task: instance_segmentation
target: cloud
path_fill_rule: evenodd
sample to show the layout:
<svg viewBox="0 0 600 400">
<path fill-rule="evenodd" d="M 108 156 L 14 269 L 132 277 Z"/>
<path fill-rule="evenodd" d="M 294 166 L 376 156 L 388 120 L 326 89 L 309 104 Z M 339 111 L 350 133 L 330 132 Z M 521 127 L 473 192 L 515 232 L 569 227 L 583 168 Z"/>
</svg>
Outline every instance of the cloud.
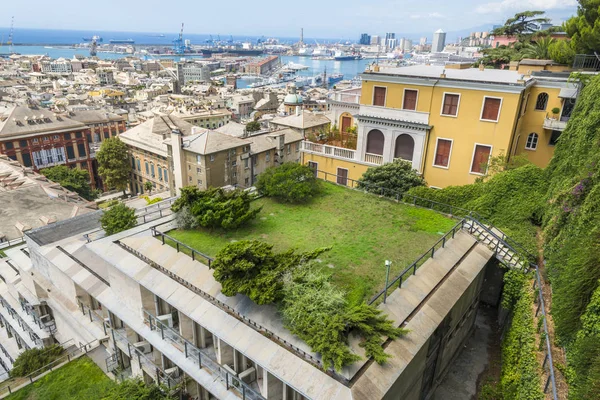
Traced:
<svg viewBox="0 0 600 400">
<path fill-rule="evenodd" d="M 419 19 L 434 18 L 441 19 L 446 18 L 443 14 L 436 12 L 432 12 L 434 13 L 422 14 L 416 14 L 410 15 L 410 18 L 413 19 Z"/>
<path fill-rule="evenodd" d="M 481 5 L 476 8 L 476 12 L 482 14 L 492 14 L 506 11 L 535 10 L 542 10 L 565 9 L 577 6 L 577 0 L 501 0 L 503 1 L 486 3 Z"/>
</svg>

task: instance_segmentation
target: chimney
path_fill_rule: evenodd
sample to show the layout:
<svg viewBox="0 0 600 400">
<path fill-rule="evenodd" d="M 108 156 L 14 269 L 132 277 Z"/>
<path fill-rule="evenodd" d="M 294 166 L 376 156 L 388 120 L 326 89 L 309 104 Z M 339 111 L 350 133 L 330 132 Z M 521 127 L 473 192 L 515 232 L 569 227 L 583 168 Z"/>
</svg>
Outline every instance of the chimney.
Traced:
<svg viewBox="0 0 600 400">
<path fill-rule="evenodd" d="M 440 73 L 440 78 L 443 79 L 447 78 L 446 77 L 446 71 L 444 68 L 441 74 Z"/>
<path fill-rule="evenodd" d="M 174 184 L 175 182 L 174 193 L 171 195 L 177 195 L 179 190 L 184 186 L 183 173 L 183 158 L 182 143 L 183 135 L 179 129 L 173 129 L 171 132 L 171 142 L 173 163 L 174 171 Z"/>
</svg>

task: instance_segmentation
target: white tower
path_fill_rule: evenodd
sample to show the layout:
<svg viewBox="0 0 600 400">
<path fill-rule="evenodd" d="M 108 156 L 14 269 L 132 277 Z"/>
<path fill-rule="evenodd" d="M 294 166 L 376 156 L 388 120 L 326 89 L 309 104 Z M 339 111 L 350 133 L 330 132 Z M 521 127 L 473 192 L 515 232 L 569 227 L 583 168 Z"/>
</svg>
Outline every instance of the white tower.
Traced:
<svg viewBox="0 0 600 400">
<path fill-rule="evenodd" d="M 433 38 L 431 51 L 432 53 L 437 52 L 442 52 L 445 46 L 446 34 L 442 29 L 439 29 L 433 34 Z"/>
</svg>

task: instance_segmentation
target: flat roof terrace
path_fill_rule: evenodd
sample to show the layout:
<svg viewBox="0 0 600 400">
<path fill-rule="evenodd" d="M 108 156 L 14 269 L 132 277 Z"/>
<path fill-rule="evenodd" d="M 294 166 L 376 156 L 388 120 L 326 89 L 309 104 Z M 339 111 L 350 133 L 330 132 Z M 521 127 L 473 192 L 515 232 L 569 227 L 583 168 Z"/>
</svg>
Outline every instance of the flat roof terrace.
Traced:
<svg viewBox="0 0 600 400">
<path fill-rule="evenodd" d="M 331 250 L 321 255 L 319 260 L 324 269 L 332 273 L 334 283 L 348 292 L 350 301 L 359 301 L 369 298 L 385 286 L 385 259 L 392 261 L 390 278 L 398 274 L 428 249 L 457 222 L 436 212 L 402 204 L 329 183 L 324 183 L 321 195 L 308 204 L 298 205 L 279 203 L 269 198 L 261 198 L 254 202 L 254 207 L 263 207 L 257 218 L 247 226 L 233 231 L 210 230 L 206 229 L 183 230 L 179 229 L 168 232 L 170 236 L 209 256 L 213 257 L 229 243 L 242 240 L 260 240 L 273 245 L 275 251 L 284 251 L 293 248 L 303 251 L 310 251 L 320 247 L 331 247 Z"/>
</svg>

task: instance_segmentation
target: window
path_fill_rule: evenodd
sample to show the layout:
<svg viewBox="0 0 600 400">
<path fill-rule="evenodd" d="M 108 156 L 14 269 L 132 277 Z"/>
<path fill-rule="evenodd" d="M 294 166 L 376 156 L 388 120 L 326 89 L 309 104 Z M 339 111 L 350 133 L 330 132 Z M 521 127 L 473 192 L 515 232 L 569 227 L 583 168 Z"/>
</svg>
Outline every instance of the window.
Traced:
<svg viewBox="0 0 600 400">
<path fill-rule="evenodd" d="M 188 178 L 189 183 L 190 182 L 192 182 L 192 178 L 190 175 Z"/>
<path fill-rule="evenodd" d="M 110 137 L 110 133 L 107 131 L 105 131 L 103 135 L 105 139 L 109 139 Z"/>
<path fill-rule="evenodd" d="M 287 146 L 287 153 L 288 155 L 291 154 L 291 146 L 289 143 Z"/>
<path fill-rule="evenodd" d="M 237 162 L 235 159 L 233 162 L 232 160 L 231 166 L 233 167 L 237 166 Z"/>
<path fill-rule="evenodd" d="M 82 134 L 81 132 L 77 132 L 75 135 L 76 138 L 82 138 Z"/>
<path fill-rule="evenodd" d="M 100 142 L 101 138 L 100 140 L 100 134 L 98 133 L 94 133 L 93 136 L 93 142 L 96 143 Z"/>
<path fill-rule="evenodd" d="M 367 145 L 366 152 L 372 154 L 383 155 L 384 143 L 385 141 L 383 133 L 379 130 L 375 129 L 369 132 L 367 136 Z"/>
<path fill-rule="evenodd" d="M 6 150 L 9 150 L 14 148 L 13 143 L 11 142 L 6 142 L 5 145 Z"/>
<path fill-rule="evenodd" d="M 249 178 L 245 178 L 245 182 L 244 180 L 245 186 L 247 186 L 249 185 Z"/>
<path fill-rule="evenodd" d="M 417 106 L 417 104 L 418 90 L 406 89 L 404 90 L 403 109 L 408 110 L 416 110 Z"/>
<path fill-rule="evenodd" d="M 256 166 L 257 166 L 258 162 L 258 157 L 255 155 L 252 156 L 253 165 Z"/>
<path fill-rule="evenodd" d="M 547 93 L 543 92 L 538 95 L 536 102 L 535 109 L 536 110 L 541 111 L 545 111 L 548 103 L 549 96 Z"/>
<path fill-rule="evenodd" d="M 498 98 L 484 97 L 484 99 L 481 116 L 481 120 L 497 122 L 498 120 L 502 99 Z"/>
<path fill-rule="evenodd" d="M 71 137 L 70 133 L 66 133 L 62 136 L 64 136 L 64 140 L 70 140 L 71 138 Z"/>
<path fill-rule="evenodd" d="M 202 181 L 201 179 L 198 179 L 198 185 L 200 185 L 201 186 L 203 182 Z"/>
<path fill-rule="evenodd" d="M 449 161 L 451 153 L 452 145 L 453 141 L 449 139 L 438 138 L 437 140 L 435 157 L 434 158 L 434 166 L 446 168 L 450 167 L 449 166 Z"/>
<path fill-rule="evenodd" d="M 162 168 L 160 166 L 156 169 L 158 169 L 158 177 L 161 182 L 163 178 L 162 176 L 163 176 L 162 172 Z"/>
<path fill-rule="evenodd" d="M 59 136 L 58 135 L 54 135 L 53 138 L 53 140 L 59 140 Z"/>
<path fill-rule="evenodd" d="M 295 146 L 296 152 L 299 152 L 300 150 L 300 142 L 297 142 Z"/>
<path fill-rule="evenodd" d="M 135 169 L 135 158 L 133 157 L 131 157 L 131 161 L 132 169 L 136 170 Z"/>
<path fill-rule="evenodd" d="M 151 169 L 151 176 L 154 177 L 155 175 L 155 168 L 154 164 L 152 164 L 150 165 Z"/>
<path fill-rule="evenodd" d="M 458 94 L 445 93 L 444 96 L 442 110 L 441 114 L 448 116 L 457 116 L 458 112 L 458 108 L 460 99 L 460 95 Z"/>
<path fill-rule="evenodd" d="M 45 142 L 49 141 L 49 137 L 43 137 L 43 141 Z"/>
<path fill-rule="evenodd" d="M 86 150 L 85 145 L 84 143 L 80 143 L 77 145 L 79 156 L 80 157 L 85 157 L 87 154 Z"/>
<path fill-rule="evenodd" d="M 394 158 L 400 158 L 404 160 L 411 161 L 413 160 L 414 146 L 415 145 L 414 140 L 410 135 L 406 134 L 400 134 L 396 139 Z"/>
<path fill-rule="evenodd" d="M 270 160 L 270 151 L 267 151 L 265 157 L 266 162 L 269 162 Z"/>
<path fill-rule="evenodd" d="M 215 159 L 214 155 L 210 155 L 210 160 L 212 163 Z"/>
<path fill-rule="evenodd" d="M 19 146 L 20 148 L 24 148 L 28 146 L 27 142 L 26 140 L 23 140 L 19 141 Z"/>
<path fill-rule="evenodd" d="M 314 172 L 316 178 L 318 175 L 318 164 L 317 162 L 309 161 L 308 163 L 308 167 L 312 169 Z"/>
<path fill-rule="evenodd" d="M 34 143 L 38 143 L 39 141 L 39 139 L 37 138 L 33 138 L 32 141 Z"/>
<path fill-rule="evenodd" d="M 385 106 L 386 94 L 386 90 L 388 90 L 384 87 L 374 87 L 373 105 L 376 106 Z"/>
<path fill-rule="evenodd" d="M 146 174 L 149 174 L 149 165 L 147 161 L 145 161 L 145 168 Z"/>
<path fill-rule="evenodd" d="M 168 175 L 167 169 L 165 167 L 164 174 L 164 180 L 167 184 L 169 180 Z"/>
<path fill-rule="evenodd" d="M 527 138 L 527 143 L 526 141 L 525 149 L 532 150 L 536 150 L 538 141 L 538 134 L 536 133 L 530 133 Z"/>
<path fill-rule="evenodd" d="M 491 151 L 491 146 L 485 145 L 476 144 L 474 150 L 473 159 L 471 169 L 471 173 L 481 174 L 485 174 L 487 171 L 487 163 L 488 163 Z"/>
<path fill-rule="evenodd" d="M 74 149 L 72 145 L 68 145 L 69 146 L 66 146 L 68 160 L 69 159 L 71 160 L 75 158 Z"/>
<path fill-rule="evenodd" d="M 348 180 L 348 170 L 344 168 L 337 168 L 337 184 L 347 186 Z"/>
<path fill-rule="evenodd" d="M 24 166 L 26 167 L 30 167 L 32 166 L 32 162 L 31 157 L 29 153 L 22 153 L 22 157 Z"/>
<path fill-rule="evenodd" d="M 198 164 L 201 164 L 201 155 L 197 155 L 196 158 Z"/>
<path fill-rule="evenodd" d="M 137 170 L 141 172 L 141 164 L 140 159 L 136 159 Z"/>
<path fill-rule="evenodd" d="M 549 145 L 554 146 L 558 141 L 560 137 L 562 132 L 557 130 L 553 130 L 551 136 L 549 143 Z"/>
<path fill-rule="evenodd" d="M 247 158 L 245 159 L 244 160 L 244 168 L 247 169 L 249 168 L 249 159 Z"/>
</svg>

